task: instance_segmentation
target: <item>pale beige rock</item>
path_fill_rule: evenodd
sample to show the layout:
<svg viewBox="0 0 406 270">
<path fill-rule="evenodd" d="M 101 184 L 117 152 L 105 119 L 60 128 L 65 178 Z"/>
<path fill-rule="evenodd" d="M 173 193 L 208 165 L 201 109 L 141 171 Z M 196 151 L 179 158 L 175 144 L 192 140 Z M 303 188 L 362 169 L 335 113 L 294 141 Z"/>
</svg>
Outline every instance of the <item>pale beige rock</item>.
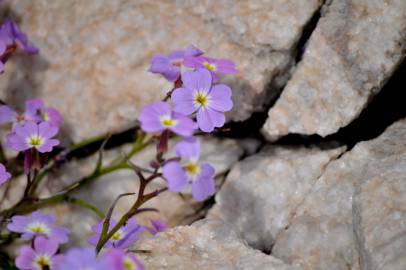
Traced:
<svg viewBox="0 0 406 270">
<path fill-rule="evenodd" d="M 161 219 L 171 227 L 180 224 L 188 224 L 204 216 L 207 210 L 205 204 L 194 201 L 187 190 L 182 196 L 167 191 L 147 203 L 142 207 L 155 208 L 160 212 L 144 212 L 135 217 L 140 224 L 149 225 L 149 219 Z M 138 192 L 139 183 L 136 174 L 130 170 L 122 170 L 102 177 L 71 196 L 85 200 L 103 211 L 107 211 L 117 196 L 123 193 Z M 223 175 L 245 152 L 244 148 L 237 141 L 229 139 L 222 140 L 213 138 L 209 139 L 201 140 L 202 148 L 201 161 L 211 163 L 216 169 L 218 185 L 223 181 Z M 91 233 L 91 226 L 99 221 L 98 217 L 86 209 L 82 209 L 68 204 L 58 205 L 54 212 L 61 223 L 73 229 L 71 245 L 84 244 Z M 96 156 L 84 160 L 80 160 L 69 163 L 58 172 L 49 176 L 45 196 L 55 192 L 86 175 L 91 174 L 96 162 Z M 137 197 L 130 196 L 122 198 L 117 204 L 112 217 L 118 219 L 131 207 Z M 154 159 L 155 146 L 151 146 L 132 159 L 136 165 L 145 165 Z M 114 158 L 129 150 L 128 146 L 107 151 L 104 158 L 106 164 Z M 163 180 L 157 179 L 148 186 L 147 193 L 167 186 Z M 167 156 L 173 156 L 173 150 L 171 150 Z M 248 144 L 256 144 L 253 140 Z"/>
<path fill-rule="evenodd" d="M 24 56 L 8 64 L 0 82 L 0 97 L 12 104 L 22 105 L 24 99 L 30 97 L 42 97 L 48 104 L 60 109 L 65 119 L 65 134 L 75 141 L 109 131 L 121 130 L 133 125 L 142 106 L 162 98 L 166 90 L 172 88 L 163 79 L 146 71 L 152 56 L 157 53 L 168 53 L 173 50 L 183 48 L 191 42 L 214 57 L 231 58 L 236 62 L 240 73 L 235 77 L 226 79 L 234 91 L 235 109 L 229 115 L 230 119 L 239 120 L 247 119 L 253 111 L 262 110 L 263 106 L 286 80 L 286 71 L 291 67 L 294 53 L 293 48 L 300 36 L 303 27 L 320 5 L 320 0 L 298 1 L 294 0 L 218 1 L 162 1 L 136 0 L 114 1 L 107 0 L 89 1 L 70 0 L 36 1 L 17 0 L 3 3 L 3 7 L 9 5 L 12 14 L 21 19 L 21 27 L 41 50 L 40 55 L 35 57 Z"/>
<path fill-rule="evenodd" d="M 302 60 L 275 105 L 269 112 L 269 117 L 263 128 L 263 132 L 271 141 L 289 133 L 312 134 L 317 134 L 324 136 L 334 133 L 340 128 L 347 125 L 358 116 L 370 100 L 380 89 L 401 62 L 405 55 L 406 45 L 406 2 L 402 0 L 383 1 L 379 0 L 334 0 L 328 8 L 325 14 L 320 20 L 309 41 Z"/>
<path fill-rule="evenodd" d="M 346 148 L 342 147 L 328 150 L 323 150 L 317 147 L 291 147 L 269 146 L 259 153 L 240 162 L 232 169 L 220 191 L 216 196 L 216 203 L 209 213 L 210 218 L 219 218 L 231 224 L 234 228 L 250 245 L 262 250 L 270 251 L 276 237 L 289 223 L 296 210 L 314 185 L 328 163 L 337 158 Z"/>
<path fill-rule="evenodd" d="M 381 136 L 373 140 L 357 144 L 352 150 L 336 161 L 331 162 L 304 201 L 297 210 L 296 214 L 287 227 L 278 237 L 272 251 L 275 256 L 289 263 L 300 264 L 306 269 L 406 269 L 405 257 L 406 231 L 404 201 L 405 203 L 406 175 L 405 171 L 406 153 L 406 120 L 402 120 L 388 128 Z"/>
<path fill-rule="evenodd" d="M 154 237 L 143 241 L 138 244 L 139 248 L 150 250 L 151 254 L 144 255 L 139 256 L 147 269 L 169 269 L 188 270 L 192 269 L 213 270 L 297 270 L 301 268 L 285 264 L 272 256 L 264 254 L 247 246 L 230 227 L 230 225 L 217 220 L 204 220 L 196 223 L 191 226 L 182 226 L 174 228 L 166 232 L 161 233 Z"/>
</svg>

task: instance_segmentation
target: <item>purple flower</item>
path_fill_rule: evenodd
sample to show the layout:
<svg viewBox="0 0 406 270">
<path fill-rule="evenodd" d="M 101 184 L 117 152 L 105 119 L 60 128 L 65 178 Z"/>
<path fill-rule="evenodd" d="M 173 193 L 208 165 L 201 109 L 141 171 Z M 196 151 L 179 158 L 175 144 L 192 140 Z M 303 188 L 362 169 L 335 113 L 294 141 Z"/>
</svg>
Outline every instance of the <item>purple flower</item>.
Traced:
<svg viewBox="0 0 406 270">
<path fill-rule="evenodd" d="M 159 220 L 150 220 L 152 227 L 144 226 L 144 227 L 147 231 L 153 235 L 158 234 L 156 233 L 161 232 L 166 231 L 167 227 L 167 226 L 163 221 Z"/>
<path fill-rule="evenodd" d="M 111 270 L 108 263 L 104 260 L 97 258 L 94 248 L 84 248 L 82 249 L 73 249 L 69 250 L 67 254 L 56 264 L 56 270 Z"/>
<path fill-rule="evenodd" d="M 205 132 L 209 132 L 213 131 L 215 127 L 222 127 L 225 122 L 225 117 L 224 112 L 231 110 L 233 103 L 231 99 L 232 91 L 227 85 L 221 84 L 212 86 L 212 76 L 210 72 L 205 69 L 199 69 L 196 71 L 190 71 L 186 72 L 182 75 L 183 87 L 175 89 L 172 95 L 172 100 L 175 104 L 174 111 L 187 115 L 197 112 L 197 122 L 200 129 Z"/>
<path fill-rule="evenodd" d="M 22 125 L 18 125 L 14 128 L 12 133 L 7 136 L 6 146 L 13 150 L 20 151 L 24 151 L 28 149 L 35 148 L 39 153 L 51 152 L 54 146 L 58 145 L 59 141 L 55 139 L 51 139 L 58 133 L 58 128 L 52 125 L 47 122 L 42 122 L 38 124 L 34 122 L 27 122 Z"/>
<path fill-rule="evenodd" d="M 160 74 L 165 77 L 168 81 L 173 82 L 179 79 L 180 75 L 180 68 L 185 57 L 189 57 L 202 55 L 203 53 L 202 51 L 190 44 L 184 51 L 176 51 L 172 53 L 168 56 L 158 55 L 154 56 L 151 61 L 151 65 L 149 69 L 150 72 Z"/>
<path fill-rule="evenodd" d="M 235 74 L 238 72 L 236 68 L 234 63 L 230 60 L 224 59 L 216 59 L 200 56 L 196 56 L 198 57 L 191 56 L 193 57 L 186 57 L 183 63 L 185 66 L 194 68 L 196 69 L 200 68 L 204 68 L 208 70 L 212 73 L 213 77 L 213 81 L 215 82 L 219 81 L 219 79 L 218 75 L 221 74 Z"/>
<path fill-rule="evenodd" d="M 9 20 L 5 21 L 0 27 L 0 72 L 4 72 L 4 64 L 13 53 L 18 49 L 22 50 L 29 53 L 34 54 L 38 52 L 38 49 L 35 47 L 30 45 L 28 41 L 27 35 L 21 31 L 15 23 Z"/>
<path fill-rule="evenodd" d="M 44 122 L 48 122 L 53 126 L 59 128 L 60 125 L 62 120 L 60 113 L 54 108 L 50 107 L 46 108 L 43 101 L 40 99 L 34 99 L 26 101 L 26 110 L 24 114 L 24 119 L 27 121 L 32 121 L 37 123 Z"/>
<path fill-rule="evenodd" d="M 11 178 L 11 174 L 7 172 L 5 167 L 4 165 L 0 163 L 0 186 L 6 182 Z"/>
<path fill-rule="evenodd" d="M 208 164 L 199 164 L 198 161 L 200 154 L 200 143 L 194 138 L 188 138 L 176 145 L 175 148 L 177 155 L 182 158 L 183 164 L 177 161 L 171 161 L 165 164 L 163 168 L 163 175 L 167 181 L 169 190 L 173 192 L 179 192 L 185 189 L 190 182 L 192 186 L 192 195 L 195 200 L 202 201 L 213 195 L 215 191 L 214 178 L 215 172 L 213 167 Z"/>
<path fill-rule="evenodd" d="M 143 232 L 143 228 L 136 223 L 134 219 L 130 219 L 127 224 L 120 228 L 106 243 L 104 247 L 126 248 L 132 245 L 139 239 L 139 235 Z M 103 221 L 98 224 L 92 227 L 92 231 L 96 234 L 89 238 L 89 243 L 96 246 L 99 239 L 102 231 L 103 225 Z M 113 228 L 117 224 L 115 220 L 110 219 L 109 229 Z"/>
<path fill-rule="evenodd" d="M 17 113 L 8 106 L 6 105 L 0 105 L 0 124 L 4 124 L 12 122 L 14 122 L 18 115 Z"/>
<path fill-rule="evenodd" d="M 33 248 L 29 246 L 23 246 L 20 250 L 18 257 L 16 259 L 16 265 L 19 269 L 26 270 L 41 270 L 50 269 L 48 270 L 56 269 L 55 266 L 62 257 L 61 255 L 56 255 L 58 248 L 58 243 L 52 239 L 47 239 L 43 237 L 35 237 Z"/>
<path fill-rule="evenodd" d="M 187 117 L 181 114 L 173 112 L 168 104 L 164 102 L 157 102 L 153 104 L 145 107 L 144 107 L 140 114 L 139 121 L 140 119 L 142 131 L 151 132 L 159 132 L 168 129 L 177 134 L 183 136 L 191 136 L 197 128 L 196 123 Z"/>
<path fill-rule="evenodd" d="M 68 242 L 68 236 L 69 232 L 66 228 L 54 226 L 55 218 L 51 215 L 46 215 L 40 212 L 41 211 L 37 211 L 32 213 L 30 217 L 24 216 L 13 216 L 11 222 L 7 226 L 8 230 L 14 232 L 23 234 L 20 237 L 25 240 L 29 240 L 37 236 L 44 236 L 55 241 L 60 244 Z"/>
<path fill-rule="evenodd" d="M 110 270 L 143 270 L 144 266 L 140 263 L 134 255 L 135 254 L 127 253 L 122 249 L 118 249 L 114 248 L 116 249 L 111 249 L 107 252 L 105 253 L 104 257 L 105 261 L 109 264 L 110 268 Z"/>
</svg>

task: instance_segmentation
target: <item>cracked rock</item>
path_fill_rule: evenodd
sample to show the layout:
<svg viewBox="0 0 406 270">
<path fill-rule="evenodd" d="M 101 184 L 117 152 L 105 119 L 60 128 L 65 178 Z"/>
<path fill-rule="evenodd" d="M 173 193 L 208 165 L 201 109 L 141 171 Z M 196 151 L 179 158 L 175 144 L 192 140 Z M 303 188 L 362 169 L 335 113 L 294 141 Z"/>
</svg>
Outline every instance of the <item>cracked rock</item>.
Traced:
<svg viewBox="0 0 406 270">
<path fill-rule="evenodd" d="M 298 1 L 294 0 L 216 1 L 170 1 L 128 0 L 120 1 L 100 0 L 96 1 L 60 0 L 40 0 L 34 1 L 16 0 L 2 3 L 1 9 L 8 9 L 7 13 L 18 19 L 21 27 L 40 49 L 40 55 L 32 57 L 23 55 L 9 62 L 0 82 L 0 97 L 11 104 L 21 106 L 26 98 L 40 97 L 49 105 L 58 108 L 65 119 L 64 130 L 66 135 L 76 142 L 88 137 L 108 132 L 116 132 L 133 125 L 142 106 L 162 98 L 171 86 L 158 76 L 147 72 L 150 59 L 156 53 L 167 53 L 193 43 L 214 57 L 229 58 L 235 61 L 240 72 L 235 78 L 226 78 L 234 92 L 235 109 L 227 115 L 234 120 L 245 120 L 255 111 L 263 110 L 263 105 L 274 96 L 287 79 L 286 71 L 293 65 L 294 46 L 299 39 L 304 26 L 321 4 L 319 0 Z"/>
<path fill-rule="evenodd" d="M 406 1 L 402 0 L 385 1 L 377 0 L 333 0 L 310 37 L 303 58 L 274 107 L 270 108 L 268 120 L 263 128 L 263 133 L 268 139 L 273 140 L 290 133 L 327 135 L 335 133 L 338 129 L 347 125 L 358 116 L 370 100 L 382 87 L 405 57 L 406 45 Z"/>
<path fill-rule="evenodd" d="M 229 226 L 230 225 L 217 220 L 206 220 L 195 223 L 190 226 L 181 226 L 159 234 L 153 238 L 147 239 L 138 244 L 139 248 L 150 250 L 151 254 L 140 255 L 141 260 L 145 265 L 147 269 L 171 269 L 188 270 L 193 269 L 210 270 L 214 269 L 221 270 L 300 270 L 300 267 L 288 265 L 277 259 L 272 256 L 264 254 L 247 246 Z"/>
<path fill-rule="evenodd" d="M 308 193 L 314 185 L 328 163 L 336 158 L 344 151 L 346 147 L 341 147 L 328 150 L 323 150 L 315 146 L 310 148 L 302 147 L 297 148 L 293 147 L 269 146 L 257 154 L 238 163 L 228 175 L 224 184 L 216 197 L 216 203 L 209 213 L 210 218 L 219 218 L 231 224 L 234 228 L 251 246 L 269 252 L 277 235 L 288 225 L 291 218 Z"/>
<path fill-rule="evenodd" d="M 351 151 L 346 153 L 339 159 L 330 163 L 323 174 L 298 208 L 288 228 L 282 232 L 276 239 L 272 254 L 288 263 L 298 264 L 309 270 L 326 269 L 336 270 L 347 269 L 387 269 L 391 270 L 406 269 L 406 222 L 405 196 L 406 186 L 406 120 L 401 120 L 388 128 L 383 134 L 374 140 L 358 143 Z"/>
</svg>

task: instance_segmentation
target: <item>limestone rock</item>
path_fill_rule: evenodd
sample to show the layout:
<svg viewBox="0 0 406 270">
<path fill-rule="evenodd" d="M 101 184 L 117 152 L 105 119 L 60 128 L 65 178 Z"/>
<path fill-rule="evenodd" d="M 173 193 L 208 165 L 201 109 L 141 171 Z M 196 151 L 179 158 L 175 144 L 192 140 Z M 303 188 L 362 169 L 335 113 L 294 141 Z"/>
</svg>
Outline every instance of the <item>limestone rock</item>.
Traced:
<svg viewBox="0 0 406 270">
<path fill-rule="evenodd" d="M 176 269 L 183 270 L 195 269 L 210 270 L 214 269 L 223 270 L 297 270 L 301 268 L 288 265 L 277 259 L 272 256 L 264 254 L 247 246 L 244 242 L 240 240 L 234 231 L 230 229 L 230 225 L 220 221 L 208 220 L 204 220 L 196 223 L 191 226 L 185 226 L 177 227 L 146 240 L 138 244 L 139 248 L 150 250 L 151 254 L 141 255 L 141 259 L 145 265 L 147 269 Z"/>
<path fill-rule="evenodd" d="M 406 159 L 406 120 L 402 120 L 387 129 L 382 135 L 373 140 L 359 143 L 349 152 L 339 159 L 330 163 L 323 174 L 298 208 L 295 215 L 286 229 L 277 237 L 272 254 L 288 263 L 301 264 L 306 269 L 406 269 L 405 257 L 406 233 L 405 217 L 406 213 L 404 206 L 405 199 L 406 179 L 405 163 Z"/>
<path fill-rule="evenodd" d="M 270 251 L 276 237 L 289 223 L 296 210 L 314 185 L 328 163 L 344 151 L 344 147 L 326 150 L 315 147 L 308 148 L 304 147 L 269 146 L 259 153 L 244 160 L 237 164 L 228 175 L 225 182 L 220 191 L 216 196 L 216 203 L 209 213 L 210 218 L 219 218 L 233 225 L 236 229 L 250 245 L 262 250 Z"/>
<path fill-rule="evenodd" d="M 28 33 L 32 40 L 40 49 L 40 55 L 35 57 L 23 56 L 9 63 L 0 83 L 0 97 L 10 103 L 21 106 L 25 98 L 39 97 L 45 99 L 46 103 L 59 109 L 65 120 L 65 134 L 75 141 L 110 131 L 114 132 L 133 125 L 142 106 L 160 99 L 171 86 L 158 76 L 146 72 L 152 56 L 157 53 L 164 54 L 176 49 L 183 48 L 190 43 L 199 47 L 213 57 L 230 58 L 236 62 L 240 72 L 236 78 L 226 78 L 234 92 L 233 96 L 235 108 L 229 115 L 229 119 L 240 120 L 247 119 L 253 111 L 261 110 L 264 105 L 286 81 L 286 72 L 292 65 L 294 45 L 300 37 L 303 27 L 320 5 L 320 0 L 298 1 L 294 0 L 218 1 L 169 1 L 129 0 L 119 1 L 101 0 L 97 1 L 57 0 L 50 2 L 46 0 L 31 1 L 17 0 L 3 3 L 0 8 L 9 8 L 8 13 L 19 19 L 21 28 Z"/>
<path fill-rule="evenodd" d="M 269 139 L 273 140 L 289 133 L 312 134 L 317 134 L 324 136 L 334 133 L 340 128 L 347 125 L 357 117 L 370 100 L 381 88 L 404 58 L 406 49 L 406 2 L 402 0 L 385 1 L 377 0 L 333 0 L 320 20 L 309 41 L 302 60 L 275 105 L 269 112 L 269 117 L 263 128 L 263 132 Z"/>
</svg>

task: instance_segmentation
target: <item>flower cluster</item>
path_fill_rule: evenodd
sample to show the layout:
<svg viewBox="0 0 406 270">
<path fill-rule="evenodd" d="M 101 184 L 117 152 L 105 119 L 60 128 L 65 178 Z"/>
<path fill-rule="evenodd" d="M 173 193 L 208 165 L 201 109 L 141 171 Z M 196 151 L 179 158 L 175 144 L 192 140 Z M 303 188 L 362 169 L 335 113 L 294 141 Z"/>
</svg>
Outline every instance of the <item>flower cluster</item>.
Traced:
<svg viewBox="0 0 406 270">
<path fill-rule="evenodd" d="M 27 35 L 21 31 L 17 25 L 13 22 L 7 19 L 0 27 L 0 73 L 4 72 L 4 65 L 10 57 L 15 51 L 20 50 L 32 54 L 38 53 L 38 49 L 30 44 L 28 40 Z"/>
<path fill-rule="evenodd" d="M 169 190 L 175 192 L 182 192 L 190 183 L 194 200 L 203 201 L 215 193 L 214 179 L 215 171 L 211 165 L 206 163 L 198 164 L 200 153 L 200 142 L 191 136 L 199 129 L 206 134 L 212 132 L 217 128 L 221 128 L 225 123 L 225 113 L 231 110 L 233 106 L 231 98 L 232 92 L 229 86 L 219 83 L 221 74 L 233 74 L 238 73 L 233 61 L 222 59 L 215 59 L 203 56 L 203 52 L 190 44 L 185 50 L 173 52 L 167 56 L 158 55 L 152 59 L 149 71 L 160 74 L 169 81 L 174 83 L 174 88 L 170 93 L 170 102 L 158 102 L 143 108 L 140 114 L 141 129 L 148 133 L 171 132 L 185 138 L 175 146 L 177 159 L 165 163 L 162 169 L 163 175 L 167 181 Z M 181 68 L 185 69 L 183 73 Z"/>
</svg>

